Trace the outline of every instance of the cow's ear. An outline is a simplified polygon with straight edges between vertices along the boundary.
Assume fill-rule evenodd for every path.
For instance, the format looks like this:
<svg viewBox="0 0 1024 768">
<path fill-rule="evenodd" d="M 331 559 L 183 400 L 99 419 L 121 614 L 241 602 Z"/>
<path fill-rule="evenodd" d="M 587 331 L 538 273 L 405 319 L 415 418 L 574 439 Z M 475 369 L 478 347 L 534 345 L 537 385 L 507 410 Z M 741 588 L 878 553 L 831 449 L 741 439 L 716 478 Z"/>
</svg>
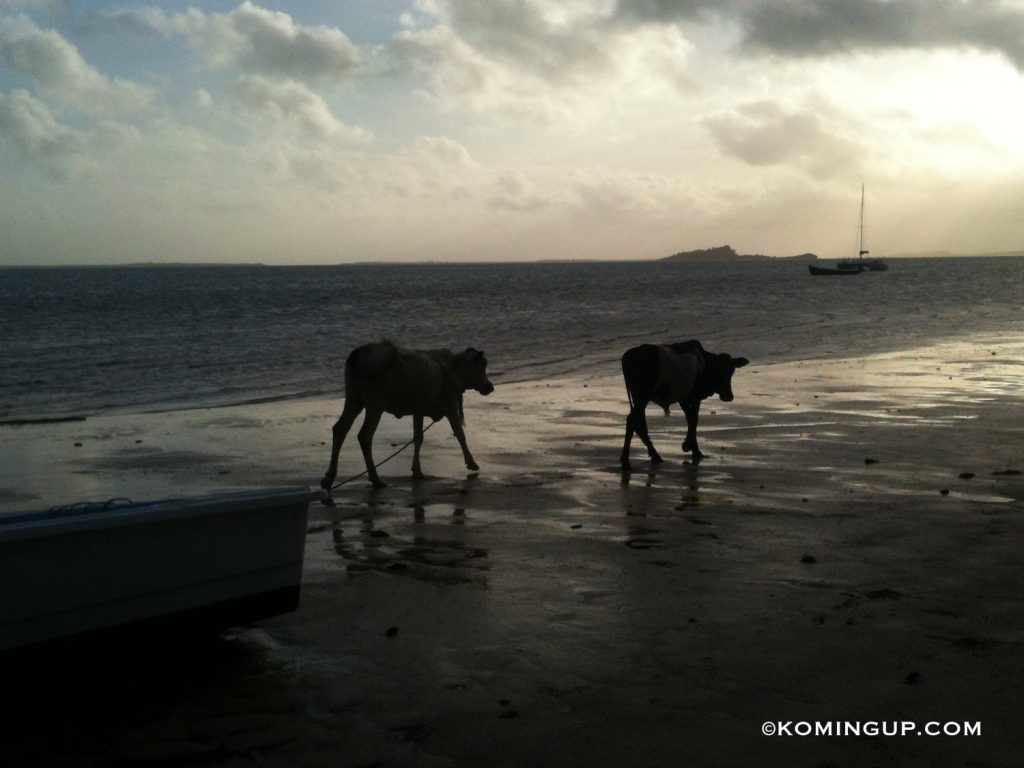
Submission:
<svg viewBox="0 0 1024 768">
<path fill-rule="evenodd" d="M 749 363 L 749 359 L 742 357 L 739 357 L 731 359 L 735 368 L 739 368 L 745 366 Z"/>
</svg>

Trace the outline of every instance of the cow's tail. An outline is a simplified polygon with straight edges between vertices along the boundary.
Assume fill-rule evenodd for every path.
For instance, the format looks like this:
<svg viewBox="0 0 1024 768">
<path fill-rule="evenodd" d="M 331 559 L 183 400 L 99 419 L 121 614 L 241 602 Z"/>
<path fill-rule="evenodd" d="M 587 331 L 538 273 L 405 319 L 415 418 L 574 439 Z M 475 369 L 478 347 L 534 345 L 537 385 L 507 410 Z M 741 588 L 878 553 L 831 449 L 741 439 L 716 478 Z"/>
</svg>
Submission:
<svg viewBox="0 0 1024 768">
<path fill-rule="evenodd" d="M 629 385 L 629 379 L 626 372 L 625 354 L 622 360 L 622 367 L 623 375 L 627 396 L 627 400 L 629 404 L 629 411 L 631 414 L 634 408 L 634 403 L 630 386 Z"/>
</svg>

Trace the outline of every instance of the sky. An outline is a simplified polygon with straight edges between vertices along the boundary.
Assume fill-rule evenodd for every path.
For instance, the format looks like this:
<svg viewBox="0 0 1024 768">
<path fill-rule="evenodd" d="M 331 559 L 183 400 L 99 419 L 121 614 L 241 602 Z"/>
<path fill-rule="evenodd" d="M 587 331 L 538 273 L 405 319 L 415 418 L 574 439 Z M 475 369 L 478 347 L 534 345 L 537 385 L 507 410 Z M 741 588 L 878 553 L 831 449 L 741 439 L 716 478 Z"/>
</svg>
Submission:
<svg viewBox="0 0 1024 768">
<path fill-rule="evenodd" d="M 212 2 L 0 0 L 0 265 L 153 262 L 244 262 L 312 264 L 370 261 L 473 261 L 555 259 L 649 259 L 728 243 L 742 253 L 839 257 L 855 253 L 861 184 L 866 186 L 865 246 L 879 256 L 928 252 L 979 253 L 1024 250 L 1024 1 L 979 0 L 323 0 Z"/>
</svg>

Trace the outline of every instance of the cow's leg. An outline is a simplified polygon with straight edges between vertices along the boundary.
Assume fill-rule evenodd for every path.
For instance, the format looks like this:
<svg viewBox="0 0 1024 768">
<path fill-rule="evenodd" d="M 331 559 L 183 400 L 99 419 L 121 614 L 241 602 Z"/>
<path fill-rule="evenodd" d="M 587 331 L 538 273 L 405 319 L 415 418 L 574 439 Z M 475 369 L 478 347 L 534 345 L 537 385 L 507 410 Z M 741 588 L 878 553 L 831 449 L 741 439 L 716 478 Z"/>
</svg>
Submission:
<svg viewBox="0 0 1024 768">
<path fill-rule="evenodd" d="M 655 448 L 649 435 L 646 417 L 645 408 L 640 410 L 635 421 L 636 434 L 640 437 L 646 448 L 649 456 L 652 463 L 659 463 L 664 461 Z"/>
<path fill-rule="evenodd" d="M 642 398 L 635 400 L 635 405 L 627 416 L 626 423 L 626 435 L 621 460 L 622 469 L 627 471 L 631 470 L 629 456 L 633 433 L 637 434 L 646 447 L 652 463 L 661 463 L 663 459 L 655 448 L 649 435 L 645 412 L 648 401 Z"/>
<path fill-rule="evenodd" d="M 423 415 L 413 415 L 414 449 L 414 454 L 412 466 L 412 474 L 415 479 L 423 479 L 424 477 L 421 469 L 420 460 L 420 450 L 423 440 Z"/>
<path fill-rule="evenodd" d="M 332 445 L 329 466 L 320 483 L 322 488 L 329 491 L 337 474 L 339 456 L 342 445 L 356 418 L 363 407 L 363 402 L 356 392 L 350 390 L 346 397 L 342 413 L 332 428 Z"/>
<path fill-rule="evenodd" d="M 687 433 L 682 445 L 683 452 L 692 451 L 692 455 L 694 459 L 701 459 L 704 455 L 699 449 L 696 435 L 699 416 L 700 402 L 699 400 L 695 403 L 689 403 L 681 402 L 680 404 L 684 411 L 687 422 Z"/>
<path fill-rule="evenodd" d="M 445 415 L 451 426 L 453 433 L 460 445 L 463 455 L 466 467 L 471 471 L 478 471 L 479 467 L 473 458 L 468 446 L 462 424 L 462 418 L 460 412 L 460 404 L 456 401 L 451 407 L 446 409 Z"/>
<path fill-rule="evenodd" d="M 629 457 L 630 453 L 630 448 L 635 429 L 634 424 L 634 411 L 632 410 L 627 414 L 626 421 L 626 428 L 625 439 L 620 461 L 622 470 L 627 471 L 631 471 L 631 466 Z"/>
<path fill-rule="evenodd" d="M 364 421 L 358 433 L 358 440 L 363 454 L 368 476 L 374 487 L 381 488 L 387 486 L 380 479 L 377 473 L 372 454 L 372 439 L 381 417 L 382 411 L 367 407 Z"/>
<path fill-rule="evenodd" d="M 626 422 L 626 433 L 621 460 L 622 469 L 627 472 L 631 469 L 629 457 L 631 443 L 634 433 L 638 434 L 645 445 L 652 462 L 659 463 L 661 459 L 652 443 L 648 433 L 645 412 L 647 405 L 653 396 L 659 380 L 660 366 L 658 349 L 651 344 L 629 349 L 622 357 L 622 370 L 626 389 L 630 404 L 630 410 Z"/>
</svg>

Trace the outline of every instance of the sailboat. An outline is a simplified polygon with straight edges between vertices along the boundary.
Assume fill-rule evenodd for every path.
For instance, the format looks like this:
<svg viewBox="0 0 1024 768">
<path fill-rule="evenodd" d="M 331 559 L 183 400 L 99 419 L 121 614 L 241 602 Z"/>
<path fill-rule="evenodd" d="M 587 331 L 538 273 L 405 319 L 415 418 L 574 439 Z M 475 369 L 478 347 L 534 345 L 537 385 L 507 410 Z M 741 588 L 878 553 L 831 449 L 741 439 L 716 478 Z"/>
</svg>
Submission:
<svg viewBox="0 0 1024 768">
<path fill-rule="evenodd" d="M 834 276 L 859 274 L 864 271 L 885 271 L 888 267 L 885 261 L 879 258 L 869 258 L 869 251 L 864 246 L 864 183 L 862 189 L 858 230 L 858 252 L 855 258 L 838 260 L 835 268 L 808 265 L 810 274 L 817 276 L 829 275 Z"/>
</svg>

